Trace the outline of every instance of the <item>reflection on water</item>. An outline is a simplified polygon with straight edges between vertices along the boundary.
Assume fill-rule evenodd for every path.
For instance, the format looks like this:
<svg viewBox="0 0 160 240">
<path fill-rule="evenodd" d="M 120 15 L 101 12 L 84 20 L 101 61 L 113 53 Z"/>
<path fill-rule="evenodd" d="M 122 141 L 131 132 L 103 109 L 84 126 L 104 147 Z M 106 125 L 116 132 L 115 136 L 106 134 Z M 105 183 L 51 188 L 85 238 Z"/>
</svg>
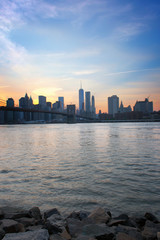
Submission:
<svg viewBox="0 0 160 240">
<path fill-rule="evenodd" d="M 0 193 L 1 197 L 0 201 L 0 205 L 17 204 L 20 206 L 30 207 L 36 205 L 44 209 L 52 207 L 57 207 L 65 211 L 84 209 L 90 210 L 97 206 L 104 206 L 116 212 L 131 211 L 129 212 L 148 210 L 155 211 L 159 210 L 160 188 L 160 127 L 159 123 L 110 123 L 106 124 L 79 124 L 69 125 L 65 124 L 43 125 L 24 125 L 0 126 Z"/>
</svg>

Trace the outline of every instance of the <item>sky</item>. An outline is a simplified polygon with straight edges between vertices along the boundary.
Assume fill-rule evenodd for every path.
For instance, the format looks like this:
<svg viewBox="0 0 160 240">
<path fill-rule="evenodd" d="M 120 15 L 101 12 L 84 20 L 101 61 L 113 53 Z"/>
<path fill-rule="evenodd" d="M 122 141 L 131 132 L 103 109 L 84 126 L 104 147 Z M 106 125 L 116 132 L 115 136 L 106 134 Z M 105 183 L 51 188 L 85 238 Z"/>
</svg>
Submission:
<svg viewBox="0 0 160 240">
<path fill-rule="evenodd" d="M 90 91 L 95 97 L 97 113 L 101 108 L 102 112 L 108 112 L 108 96 L 117 95 L 124 105 L 133 107 L 137 100 L 141 101 L 148 97 L 153 103 L 154 110 L 160 110 L 160 0 L 44 0 L 0 0 L 0 99 L 6 100 L 11 96 L 17 105 L 20 97 L 24 96 L 26 92 L 33 97 L 34 103 L 38 103 L 38 95 L 43 95 L 47 97 L 47 101 L 56 102 L 59 96 L 64 96 L 65 105 L 73 103 L 78 109 L 78 91 L 81 85 L 85 91 Z"/>
</svg>

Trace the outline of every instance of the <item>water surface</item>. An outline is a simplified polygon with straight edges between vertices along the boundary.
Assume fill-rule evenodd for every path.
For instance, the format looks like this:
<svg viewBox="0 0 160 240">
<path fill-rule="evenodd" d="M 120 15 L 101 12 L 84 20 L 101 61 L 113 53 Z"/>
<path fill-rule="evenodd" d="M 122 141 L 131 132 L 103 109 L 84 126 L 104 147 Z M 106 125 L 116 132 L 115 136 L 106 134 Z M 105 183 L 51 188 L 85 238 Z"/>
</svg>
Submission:
<svg viewBox="0 0 160 240">
<path fill-rule="evenodd" d="M 39 206 L 42 210 L 56 207 L 63 211 L 68 211 L 84 209 L 91 210 L 98 206 L 103 206 L 115 212 L 134 212 L 149 211 L 156 212 L 160 210 L 160 125 L 159 123 L 97 123 L 95 124 L 73 124 L 29 125 L 20 125 L 0 126 L 0 205 L 15 205 L 28 208 L 34 206 Z"/>
</svg>

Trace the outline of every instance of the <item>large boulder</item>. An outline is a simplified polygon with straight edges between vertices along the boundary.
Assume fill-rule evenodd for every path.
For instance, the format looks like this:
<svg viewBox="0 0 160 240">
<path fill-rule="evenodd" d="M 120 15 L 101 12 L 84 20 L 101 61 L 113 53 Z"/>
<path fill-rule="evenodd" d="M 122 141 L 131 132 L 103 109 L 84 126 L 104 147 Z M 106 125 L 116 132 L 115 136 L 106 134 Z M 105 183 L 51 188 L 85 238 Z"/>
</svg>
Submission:
<svg viewBox="0 0 160 240">
<path fill-rule="evenodd" d="M 42 229 L 40 230 L 34 231 L 30 231 L 22 233 L 18 233 L 6 234 L 4 238 L 2 239 L 5 240 L 30 240 L 28 239 L 35 240 L 47 240 L 49 239 L 49 235 L 47 230 L 46 229 Z"/>
<path fill-rule="evenodd" d="M 68 218 L 67 221 L 67 227 L 66 225 L 67 230 L 71 236 L 72 237 L 77 237 L 81 232 L 83 225 L 82 221 L 81 221 L 77 219 L 72 218 Z"/>
<path fill-rule="evenodd" d="M 114 230 L 110 229 L 112 228 L 107 227 L 105 223 L 100 223 L 102 224 L 91 224 L 83 226 L 81 231 L 81 235 L 84 235 L 90 237 L 97 238 L 104 235 L 107 237 L 112 239 L 114 236 Z"/>
<path fill-rule="evenodd" d="M 58 215 L 60 215 L 60 212 L 55 208 L 48 210 L 44 212 L 44 218 L 46 219 L 50 217 L 55 214 Z"/>
<path fill-rule="evenodd" d="M 8 219 L 4 219 L 2 220 L 1 221 L 1 226 L 2 228 L 5 232 L 6 233 L 22 232 L 26 231 L 24 230 L 24 226 L 16 221 L 14 220 Z"/>
<path fill-rule="evenodd" d="M 107 223 L 109 221 L 110 217 L 105 209 L 104 209 L 100 207 L 98 208 L 97 208 L 93 211 L 91 213 L 88 217 L 90 219 L 95 223 L 98 224 L 103 223 Z"/>
<path fill-rule="evenodd" d="M 42 218 L 42 216 L 39 208 L 38 207 L 34 207 L 29 210 L 30 217 L 35 218 L 37 220 L 41 220 Z"/>
</svg>

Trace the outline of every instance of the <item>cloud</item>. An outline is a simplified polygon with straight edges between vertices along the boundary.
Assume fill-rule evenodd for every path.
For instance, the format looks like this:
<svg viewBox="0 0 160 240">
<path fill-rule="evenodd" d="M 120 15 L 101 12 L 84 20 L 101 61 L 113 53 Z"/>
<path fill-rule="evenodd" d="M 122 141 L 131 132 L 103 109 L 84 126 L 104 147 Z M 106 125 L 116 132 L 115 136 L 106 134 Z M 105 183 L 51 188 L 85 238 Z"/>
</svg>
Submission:
<svg viewBox="0 0 160 240">
<path fill-rule="evenodd" d="M 110 73 L 105 74 L 105 76 L 109 76 L 118 75 L 132 73 L 140 72 L 151 71 L 160 71 L 160 68 L 148 68 L 146 69 L 142 69 L 132 70 L 120 72 L 116 72 Z"/>
<path fill-rule="evenodd" d="M 98 72 L 100 70 L 85 70 L 81 71 L 73 72 L 73 74 L 78 76 L 81 75 L 90 75 Z"/>
</svg>

